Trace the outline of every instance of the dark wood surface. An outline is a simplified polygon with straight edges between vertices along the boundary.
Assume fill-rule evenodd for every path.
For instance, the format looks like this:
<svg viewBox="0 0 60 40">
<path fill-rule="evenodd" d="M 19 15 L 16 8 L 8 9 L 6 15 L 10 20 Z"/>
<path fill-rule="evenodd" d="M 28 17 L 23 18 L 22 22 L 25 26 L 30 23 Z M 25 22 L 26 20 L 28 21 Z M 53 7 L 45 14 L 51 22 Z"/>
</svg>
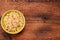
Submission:
<svg viewBox="0 0 60 40">
<path fill-rule="evenodd" d="M 5 33 L 1 27 L 0 25 L 0 40 L 60 40 L 60 3 L 57 1 L 58 2 L 54 1 L 50 1 L 46 0 L 48 1 L 44 0 L 46 1 L 43 0 L 42 2 L 38 0 L 32 0 L 34 1 L 30 0 L 0 0 L 0 19 L 2 15 L 5 11 L 12 9 L 18 10 L 22 12 L 24 14 L 26 21 L 25 27 L 22 32 L 19 33 L 15 35 L 12 35 Z"/>
</svg>

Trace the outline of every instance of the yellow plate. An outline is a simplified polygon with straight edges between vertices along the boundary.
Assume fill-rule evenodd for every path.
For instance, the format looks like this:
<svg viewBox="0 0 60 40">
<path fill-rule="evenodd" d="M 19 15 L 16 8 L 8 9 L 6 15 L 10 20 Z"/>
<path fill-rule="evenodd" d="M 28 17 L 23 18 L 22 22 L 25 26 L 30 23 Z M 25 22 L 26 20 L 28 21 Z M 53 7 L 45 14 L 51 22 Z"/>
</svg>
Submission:
<svg viewBox="0 0 60 40">
<path fill-rule="evenodd" d="M 25 20 L 24 16 L 20 11 L 16 10 L 9 10 L 5 12 L 2 16 L 1 21 L 1 25 L 4 31 L 10 34 L 16 34 L 22 31 L 25 25 Z M 21 20 L 23 21 L 22 26 L 19 26 L 16 31 L 10 31 L 6 30 L 6 27 L 4 19 L 6 15 L 12 13 L 10 12 L 14 12 L 18 13 L 19 17 L 23 17 L 22 18 Z"/>
</svg>

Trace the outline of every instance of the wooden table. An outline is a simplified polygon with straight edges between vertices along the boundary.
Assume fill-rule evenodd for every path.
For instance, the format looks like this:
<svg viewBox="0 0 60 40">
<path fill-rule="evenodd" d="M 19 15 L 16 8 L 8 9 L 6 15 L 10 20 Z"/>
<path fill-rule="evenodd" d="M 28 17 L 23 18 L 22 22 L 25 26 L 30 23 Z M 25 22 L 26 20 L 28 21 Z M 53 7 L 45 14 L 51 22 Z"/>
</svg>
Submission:
<svg viewBox="0 0 60 40">
<path fill-rule="evenodd" d="M 52 3 L 52 0 L 50 1 L 46 0 L 48 1 L 44 0 L 46 1 L 42 0 L 44 1 L 35 0 L 31 1 L 33 0 L 0 0 L 0 18 L 4 12 L 8 10 L 13 9 L 21 11 L 24 15 L 26 20 L 26 24 L 25 27 L 22 32 L 19 33 L 15 35 L 12 35 L 5 33 L 1 27 L 0 25 L 0 40 L 60 40 L 60 3 L 58 1 L 56 2 L 53 1 Z"/>
</svg>

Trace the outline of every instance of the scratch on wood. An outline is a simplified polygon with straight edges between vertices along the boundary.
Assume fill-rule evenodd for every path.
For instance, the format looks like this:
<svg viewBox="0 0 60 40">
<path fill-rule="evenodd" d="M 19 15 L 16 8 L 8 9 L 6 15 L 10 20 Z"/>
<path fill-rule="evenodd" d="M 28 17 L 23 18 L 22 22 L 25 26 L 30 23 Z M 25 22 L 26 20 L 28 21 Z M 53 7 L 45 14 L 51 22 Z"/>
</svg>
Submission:
<svg viewBox="0 0 60 40">
<path fill-rule="evenodd" d="M 52 30 L 52 28 L 50 27 L 41 27 L 43 28 L 38 28 L 35 33 L 35 34 L 41 36 L 39 35 L 43 35 L 51 32 Z"/>
<path fill-rule="evenodd" d="M 53 15 L 54 14 L 48 13 L 42 13 L 36 16 L 39 17 L 43 20 L 44 24 L 47 20 L 50 20 Z"/>
<path fill-rule="evenodd" d="M 28 0 L 28 2 L 60 2 L 60 0 Z"/>
<path fill-rule="evenodd" d="M 18 2 L 18 0 L 10 0 L 13 2 Z"/>
</svg>

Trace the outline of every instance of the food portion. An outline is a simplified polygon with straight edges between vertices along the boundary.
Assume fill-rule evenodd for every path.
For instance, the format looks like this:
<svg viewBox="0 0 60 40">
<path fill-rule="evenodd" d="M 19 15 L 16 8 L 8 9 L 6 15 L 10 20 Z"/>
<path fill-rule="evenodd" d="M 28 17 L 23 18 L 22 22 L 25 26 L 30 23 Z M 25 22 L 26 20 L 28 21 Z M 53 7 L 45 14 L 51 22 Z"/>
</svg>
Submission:
<svg viewBox="0 0 60 40">
<path fill-rule="evenodd" d="M 6 25 L 2 28 L 9 32 L 13 33 L 17 32 L 16 33 L 20 30 L 20 32 L 23 28 L 25 23 L 24 20 L 25 22 L 24 17 L 24 16 L 18 12 L 16 11 L 12 11 L 7 13 L 3 16 L 5 17 L 1 17 L 3 18 L 3 22 L 4 24 L 2 25 Z"/>
</svg>

